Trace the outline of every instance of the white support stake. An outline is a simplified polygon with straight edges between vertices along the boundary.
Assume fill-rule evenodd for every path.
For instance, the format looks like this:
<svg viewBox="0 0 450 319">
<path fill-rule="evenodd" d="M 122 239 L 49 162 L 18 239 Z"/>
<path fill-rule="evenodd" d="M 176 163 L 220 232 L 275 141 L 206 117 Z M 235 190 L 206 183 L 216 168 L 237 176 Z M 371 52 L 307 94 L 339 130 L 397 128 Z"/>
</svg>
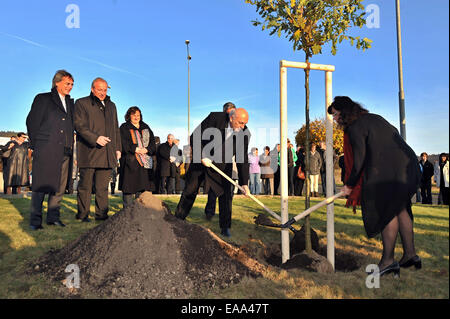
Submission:
<svg viewBox="0 0 450 319">
<path fill-rule="evenodd" d="M 325 104 L 326 108 L 332 103 L 332 73 L 336 68 L 332 65 L 327 65 L 281 60 L 280 63 L 280 153 L 280 174 L 281 196 L 281 217 L 282 223 L 288 222 L 288 196 L 287 173 L 287 68 L 295 68 L 325 71 L 325 84 L 326 88 L 325 97 Z M 326 112 L 326 155 L 327 159 L 326 164 L 327 174 L 326 178 L 327 182 L 326 194 L 328 198 L 334 194 L 333 180 L 334 171 L 333 162 L 333 124 L 331 115 Z M 334 204 L 330 203 L 327 207 L 327 258 L 334 267 L 335 263 L 334 236 Z M 283 264 L 289 259 L 289 234 L 287 229 L 283 229 L 281 233 L 282 259 Z"/>
<path fill-rule="evenodd" d="M 287 164 L 287 71 L 286 67 L 280 67 L 280 176 L 281 198 L 281 223 L 285 223 L 289 220 L 288 213 L 288 182 L 287 175 L 288 171 Z M 283 264 L 290 259 L 289 246 L 289 230 L 284 228 L 281 232 L 282 262 Z"/>
<path fill-rule="evenodd" d="M 326 70 L 325 75 L 325 85 L 326 89 L 325 96 L 325 109 L 326 131 L 326 149 L 325 153 L 326 161 L 326 197 L 331 197 L 334 193 L 334 173 L 333 152 L 334 154 L 333 145 L 333 122 L 332 115 L 327 112 L 328 107 L 332 102 L 332 72 Z M 327 205 L 327 258 L 335 270 L 335 256 L 334 233 L 334 202 Z"/>
</svg>

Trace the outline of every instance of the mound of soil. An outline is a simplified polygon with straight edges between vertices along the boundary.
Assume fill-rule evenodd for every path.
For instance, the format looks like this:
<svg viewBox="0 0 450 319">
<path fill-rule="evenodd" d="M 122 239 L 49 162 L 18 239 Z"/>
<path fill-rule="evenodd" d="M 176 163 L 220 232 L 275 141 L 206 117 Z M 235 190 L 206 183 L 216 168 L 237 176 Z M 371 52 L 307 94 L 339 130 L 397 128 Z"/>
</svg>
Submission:
<svg viewBox="0 0 450 319">
<path fill-rule="evenodd" d="M 113 298 L 189 298 L 194 297 L 214 287 L 224 288 L 246 276 L 257 276 L 264 270 L 264 266 L 246 255 L 239 249 L 223 241 L 208 230 L 200 226 L 176 219 L 160 199 L 148 193 L 144 193 L 134 204 L 111 217 L 107 221 L 92 229 L 62 249 L 48 252 L 33 266 L 33 270 L 42 272 L 53 280 L 63 281 L 69 275 L 64 271 L 69 264 L 76 264 L 80 270 L 80 289 L 75 290 L 79 297 L 91 296 Z"/>
</svg>

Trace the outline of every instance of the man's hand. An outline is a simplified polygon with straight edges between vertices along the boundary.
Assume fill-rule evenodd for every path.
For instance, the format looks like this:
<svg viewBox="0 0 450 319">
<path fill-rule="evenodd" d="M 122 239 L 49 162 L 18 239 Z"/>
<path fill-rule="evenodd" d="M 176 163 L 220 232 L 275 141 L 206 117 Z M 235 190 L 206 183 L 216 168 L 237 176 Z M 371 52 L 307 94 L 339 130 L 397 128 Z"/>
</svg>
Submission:
<svg viewBox="0 0 450 319">
<path fill-rule="evenodd" d="M 120 160 L 121 156 L 121 152 L 120 151 L 116 151 L 116 154 L 117 160 Z"/>
<path fill-rule="evenodd" d="M 347 196 L 351 194 L 352 190 L 352 188 L 351 188 L 346 185 L 345 184 L 342 190 L 343 191 L 345 196 Z"/>
<path fill-rule="evenodd" d="M 169 159 L 170 163 L 171 163 L 175 162 L 176 158 L 174 156 L 170 156 Z"/>
<path fill-rule="evenodd" d="M 99 136 L 96 142 L 98 144 L 103 147 L 110 142 L 111 142 L 110 138 L 108 137 L 103 136 Z"/>
<path fill-rule="evenodd" d="M 204 166 L 209 167 L 210 167 L 212 163 L 211 159 L 207 158 L 203 158 L 201 161 Z"/>
<path fill-rule="evenodd" d="M 242 185 L 242 189 L 243 188 L 245 192 L 244 195 L 248 195 L 252 193 L 250 191 L 248 185 Z"/>
</svg>

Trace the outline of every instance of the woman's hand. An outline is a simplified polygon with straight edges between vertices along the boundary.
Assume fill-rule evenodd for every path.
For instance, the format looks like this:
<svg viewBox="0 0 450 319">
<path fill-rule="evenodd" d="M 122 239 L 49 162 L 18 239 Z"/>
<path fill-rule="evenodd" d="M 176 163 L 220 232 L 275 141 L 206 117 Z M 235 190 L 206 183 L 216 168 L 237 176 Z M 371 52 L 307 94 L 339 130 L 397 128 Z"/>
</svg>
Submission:
<svg viewBox="0 0 450 319">
<path fill-rule="evenodd" d="M 149 152 L 148 151 L 146 148 L 141 148 L 137 147 L 135 151 L 135 153 L 141 154 L 145 154 Z"/>
<path fill-rule="evenodd" d="M 343 191 L 345 196 L 347 196 L 351 194 L 352 190 L 353 189 L 348 186 L 346 185 L 345 184 L 342 190 Z"/>
</svg>

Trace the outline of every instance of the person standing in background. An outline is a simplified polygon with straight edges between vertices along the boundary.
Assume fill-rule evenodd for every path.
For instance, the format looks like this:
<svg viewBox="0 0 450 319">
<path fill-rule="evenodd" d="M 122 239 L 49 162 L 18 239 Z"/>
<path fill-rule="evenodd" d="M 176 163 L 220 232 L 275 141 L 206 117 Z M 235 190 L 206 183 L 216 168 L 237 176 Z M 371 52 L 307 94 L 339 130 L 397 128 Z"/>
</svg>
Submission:
<svg viewBox="0 0 450 319">
<path fill-rule="evenodd" d="M 116 105 L 111 100 L 107 93 L 109 87 L 107 81 L 99 77 L 93 80 L 91 87 L 91 92 L 89 96 L 78 99 L 75 104 L 74 119 L 74 125 L 77 132 L 78 160 L 78 165 L 80 173 L 80 178 L 77 197 L 78 209 L 76 219 L 86 222 L 90 222 L 89 215 L 92 191 L 93 185 L 95 188 L 95 220 L 106 220 L 108 217 L 109 206 L 108 193 L 108 185 L 110 180 L 112 168 L 116 167 L 121 156 L 122 149 L 120 132 L 118 124 Z"/>
<path fill-rule="evenodd" d="M 264 149 L 264 154 L 261 155 L 259 159 L 259 163 L 261 168 L 261 176 L 263 188 L 263 193 L 266 195 L 274 195 L 274 171 L 271 165 L 270 147 L 266 146 Z"/>
<path fill-rule="evenodd" d="M 32 230 L 42 229 L 42 205 L 46 194 L 48 194 L 48 204 L 46 221 L 48 225 L 65 226 L 60 219 L 60 203 L 65 191 L 67 182 L 72 173 L 73 135 L 74 130 L 73 121 L 73 113 L 74 103 L 69 94 L 73 87 L 74 81 L 72 75 L 64 70 L 58 70 L 53 77 L 51 92 L 38 94 L 34 100 L 26 120 L 27 128 L 33 152 L 32 171 L 32 191 L 30 225 Z"/>
<path fill-rule="evenodd" d="M 314 197 L 318 197 L 318 184 L 320 172 L 320 168 L 322 164 L 322 160 L 320 154 L 316 150 L 316 145 L 312 143 L 310 153 L 310 176 L 309 174 L 311 185 L 311 196 Z"/>
<path fill-rule="evenodd" d="M 123 198 L 123 209 L 132 204 L 134 197 L 138 198 L 141 193 L 150 190 L 149 170 L 153 168 L 153 162 L 151 156 L 155 153 L 156 149 L 155 140 L 153 132 L 147 124 L 143 120 L 142 114 L 140 110 L 136 105 L 128 109 L 125 115 L 125 122 L 120 127 L 122 151 L 122 155 L 120 159 L 119 180 L 119 190 L 122 190 Z"/>
<path fill-rule="evenodd" d="M 259 195 L 261 191 L 261 186 L 260 182 L 261 170 L 259 163 L 258 148 L 255 147 L 251 149 L 251 152 L 248 157 L 249 161 L 250 190 L 251 194 L 255 195 Z"/>
<path fill-rule="evenodd" d="M 421 159 L 419 163 L 422 173 L 421 183 L 420 184 L 421 188 L 422 204 L 432 204 L 431 181 L 431 179 L 434 174 L 434 169 L 433 164 L 431 164 L 428 160 L 428 153 L 424 152 L 420 155 Z"/>
</svg>

